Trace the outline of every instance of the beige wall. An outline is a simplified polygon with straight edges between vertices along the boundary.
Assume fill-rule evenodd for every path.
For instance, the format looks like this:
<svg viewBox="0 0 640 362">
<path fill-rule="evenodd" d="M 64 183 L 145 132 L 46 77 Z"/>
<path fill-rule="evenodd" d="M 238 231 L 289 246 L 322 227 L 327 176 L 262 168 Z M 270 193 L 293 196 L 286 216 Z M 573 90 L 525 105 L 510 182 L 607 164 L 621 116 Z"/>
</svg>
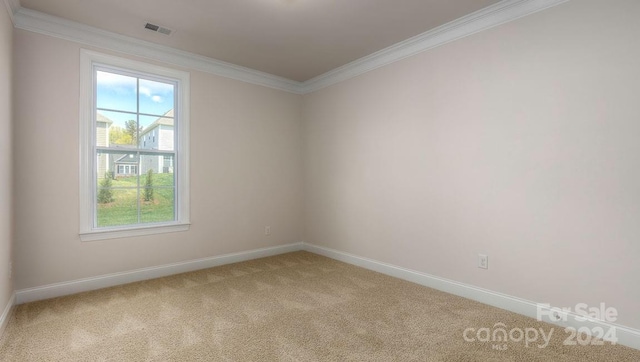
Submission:
<svg viewBox="0 0 640 362">
<path fill-rule="evenodd" d="M 597 307 L 601 301 L 618 309 L 621 324 L 640 329 L 640 109 L 640 21 L 640 1 L 579 0 L 568 3 L 446 45 L 303 97 L 305 160 L 305 241 L 534 301 L 569 307 L 581 302 Z M 489 254 L 489 271 L 477 267 L 477 253 Z"/>
<path fill-rule="evenodd" d="M 13 283 L 10 276 L 9 267 L 12 260 L 12 246 L 13 242 L 12 227 L 12 139 L 12 69 L 12 55 L 13 25 L 3 4 L 0 4 L 0 171 L 0 301 L 0 313 L 1 315 L 13 293 Z"/>
<path fill-rule="evenodd" d="M 15 188 L 16 290 L 104 274 L 302 241 L 301 96 L 291 94 L 195 71 L 191 71 L 191 228 L 189 232 L 81 243 L 79 237 L 78 192 L 78 156 L 79 72 L 80 46 L 75 43 L 16 29 L 15 40 L 16 63 L 15 68 L 16 84 L 15 163 L 16 183 Z M 271 225 L 272 235 L 264 236 L 264 225 Z"/>
</svg>

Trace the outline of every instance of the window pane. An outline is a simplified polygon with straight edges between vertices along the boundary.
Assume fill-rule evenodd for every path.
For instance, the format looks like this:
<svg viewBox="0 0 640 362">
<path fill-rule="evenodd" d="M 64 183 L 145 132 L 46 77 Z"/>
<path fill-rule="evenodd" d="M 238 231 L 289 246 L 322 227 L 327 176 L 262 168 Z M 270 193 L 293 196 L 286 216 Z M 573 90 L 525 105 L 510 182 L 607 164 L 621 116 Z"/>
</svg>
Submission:
<svg viewBox="0 0 640 362">
<path fill-rule="evenodd" d="M 140 163 L 141 187 L 143 185 L 149 172 L 152 171 L 152 187 L 172 187 L 175 185 L 174 178 L 175 160 L 173 155 L 150 155 L 142 154 L 140 157 Z"/>
<path fill-rule="evenodd" d="M 97 173 L 96 175 L 96 179 L 98 183 L 96 186 L 100 186 L 104 182 L 104 178 L 113 179 L 114 173 L 113 175 L 112 170 L 109 165 L 111 156 L 105 153 L 98 153 L 96 163 L 96 169 Z"/>
<path fill-rule="evenodd" d="M 106 175 L 111 178 L 112 186 L 107 187 L 137 187 L 137 177 L 140 165 L 140 157 L 137 152 L 133 152 L 125 153 L 121 151 L 114 150 L 114 151 L 107 150 L 98 152 L 97 158 L 96 171 L 97 187 L 105 187 L 104 182 Z"/>
<path fill-rule="evenodd" d="M 138 223 L 137 189 L 127 189 L 99 188 L 97 191 L 97 202 L 96 206 L 97 212 L 97 227 L 103 227 L 129 225 Z"/>
<path fill-rule="evenodd" d="M 174 119 L 169 117 L 158 117 L 140 116 L 140 124 L 141 128 L 139 145 L 141 149 L 164 150 L 174 150 Z"/>
<path fill-rule="evenodd" d="M 154 81 L 144 79 L 140 79 L 139 87 L 140 101 L 140 113 L 161 116 L 174 109 L 174 86 L 173 84 Z"/>
<path fill-rule="evenodd" d="M 162 168 L 161 172 L 164 174 L 173 174 L 175 169 L 175 160 L 173 155 L 164 155 L 163 157 L 162 164 Z"/>
<path fill-rule="evenodd" d="M 96 116 L 96 145 L 105 147 L 126 146 L 134 149 L 137 145 L 137 139 L 138 135 L 136 131 L 137 117 L 136 113 L 127 113 L 103 111 L 98 110 Z"/>
<path fill-rule="evenodd" d="M 141 169 L 145 172 L 140 176 L 141 190 L 141 222 L 163 222 L 175 220 L 174 202 L 175 198 L 174 184 L 175 185 L 173 170 L 170 168 L 173 163 L 173 155 L 141 155 Z M 151 162 L 155 166 L 153 168 L 147 167 Z M 156 172 L 154 168 L 160 168 L 160 172 Z M 163 167 L 166 163 L 167 168 Z"/>
<path fill-rule="evenodd" d="M 141 189 L 141 221 L 145 223 L 175 221 L 174 202 L 174 188 L 169 188 L 146 187 Z"/>
<path fill-rule="evenodd" d="M 137 181 L 136 179 L 138 175 L 138 168 L 140 161 L 140 156 L 135 153 L 129 153 L 122 156 L 118 157 L 120 155 L 114 155 L 113 162 L 117 167 L 114 167 L 115 173 L 115 177 L 123 187 L 132 187 L 137 186 Z M 128 180 L 131 184 L 129 185 L 122 184 Z"/>
<path fill-rule="evenodd" d="M 96 104 L 97 108 L 110 109 L 122 111 L 136 112 L 137 108 L 137 94 L 136 90 L 137 84 L 137 78 L 112 73 L 103 71 L 96 71 Z"/>
</svg>

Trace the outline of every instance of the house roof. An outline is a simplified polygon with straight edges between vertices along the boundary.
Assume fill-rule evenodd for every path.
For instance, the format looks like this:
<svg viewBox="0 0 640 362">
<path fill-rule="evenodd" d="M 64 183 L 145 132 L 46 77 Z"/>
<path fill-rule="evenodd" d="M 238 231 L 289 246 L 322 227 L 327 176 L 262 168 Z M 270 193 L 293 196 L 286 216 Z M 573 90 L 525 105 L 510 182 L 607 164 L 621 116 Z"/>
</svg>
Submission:
<svg viewBox="0 0 640 362">
<path fill-rule="evenodd" d="M 100 113 L 98 112 L 97 111 L 96 122 L 101 122 L 109 124 L 109 125 L 113 123 L 114 122 Z"/>
<path fill-rule="evenodd" d="M 115 149 L 121 149 L 117 151 L 119 152 L 136 152 L 138 151 L 138 147 L 136 145 L 116 144 L 112 144 L 108 146 L 110 147 L 108 148 Z"/>
<path fill-rule="evenodd" d="M 126 154 L 121 157 L 116 160 L 115 159 L 115 164 L 138 164 L 140 160 L 140 158 L 138 154 Z"/>
<path fill-rule="evenodd" d="M 141 136 L 149 132 L 160 125 L 173 126 L 174 126 L 174 111 L 175 110 L 171 109 L 162 116 L 157 119 L 147 127 L 142 130 L 140 134 L 140 136 Z"/>
</svg>

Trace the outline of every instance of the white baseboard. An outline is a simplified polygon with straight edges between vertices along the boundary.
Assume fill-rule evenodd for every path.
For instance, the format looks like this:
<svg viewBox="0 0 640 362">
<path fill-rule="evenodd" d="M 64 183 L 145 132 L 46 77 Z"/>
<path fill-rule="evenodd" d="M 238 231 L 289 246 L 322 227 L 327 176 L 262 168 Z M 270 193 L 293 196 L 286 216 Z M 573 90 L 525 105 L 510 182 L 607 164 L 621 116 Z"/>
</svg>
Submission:
<svg viewBox="0 0 640 362">
<path fill-rule="evenodd" d="M 0 335 L 5 327 L 14 305 L 34 301 L 46 299 L 161 277 L 270 256 L 302 250 L 311 252 L 354 265 L 463 297 L 536 319 L 540 310 L 544 310 L 543 321 L 562 327 L 572 327 L 578 329 L 585 327 L 587 332 L 599 327 L 608 330 L 615 327 L 617 343 L 640 350 L 640 330 L 598 320 L 582 320 L 578 314 L 563 312 L 557 313 L 561 318 L 557 320 L 550 319 L 555 313 L 549 308 L 540 308 L 540 304 L 534 302 L 427 274 L 347 253 L 307 243 L 302 242 L 235 253 L 125 272 L 111 274 L 20 290 L 13 295 L 0 318 Z"/>
<path fill-rule="evenodd" d="M 20 304 L 104 288 L 140 281 L 188 272 L 228 264 L 302 250 L 303 245 L 301 242 L 259 249 L 188 261 L 140 269 L 124 272 L 110 274 L 36 287 L 15 291 L 16 304 Z"/>
<path fill-rule="evenodd" d="M 4 332 L 12 313 L 16 298 L 15 292 L 14 294 L 12 294 L 3 312 L 0 316 L 0 337 L 2 336 Z"/>
<path fill-rule="evenodd" d="M 537 319 L 539 310 L 543 311 L 541 315 L 541 320 L 564 328 L 571 327 L 580 330 L 585 332 L 592 331 L 596 328 L 602 328 L 605 332 L 613 328 L 619 344 L 640 350 L 640 330 L 598 320 L 586 320 L 576 313 L 558 312 L 553 307 L 545 308 L 538 303 L 469 285 L 400 267 L 336 250 L 307 243 L 303 243 L 303 250 L 325 256 L 343 262 L 361 267 L 394 277 L 463 297 L 529 317 Z"/>
</svg>

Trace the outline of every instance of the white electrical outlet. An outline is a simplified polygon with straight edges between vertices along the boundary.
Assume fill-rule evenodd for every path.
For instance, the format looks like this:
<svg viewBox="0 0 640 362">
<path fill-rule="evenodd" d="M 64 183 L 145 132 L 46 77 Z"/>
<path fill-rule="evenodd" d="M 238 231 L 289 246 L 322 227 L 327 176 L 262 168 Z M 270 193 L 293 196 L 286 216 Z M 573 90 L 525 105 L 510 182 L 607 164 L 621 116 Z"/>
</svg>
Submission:
<svg viewBox="0 0 640 362">
<path fill-rule="evenodd" d="M 487 269 L 488 269 L 488 256 L 483 254 L 478 254 L 478 268 Z"/>
<path fill-rule="evenodd" d="M 271 235 L 271 230 L 270 226 L 265 226 L 264 229 L 264 234 L 267 235 Z"/>
</svg>

